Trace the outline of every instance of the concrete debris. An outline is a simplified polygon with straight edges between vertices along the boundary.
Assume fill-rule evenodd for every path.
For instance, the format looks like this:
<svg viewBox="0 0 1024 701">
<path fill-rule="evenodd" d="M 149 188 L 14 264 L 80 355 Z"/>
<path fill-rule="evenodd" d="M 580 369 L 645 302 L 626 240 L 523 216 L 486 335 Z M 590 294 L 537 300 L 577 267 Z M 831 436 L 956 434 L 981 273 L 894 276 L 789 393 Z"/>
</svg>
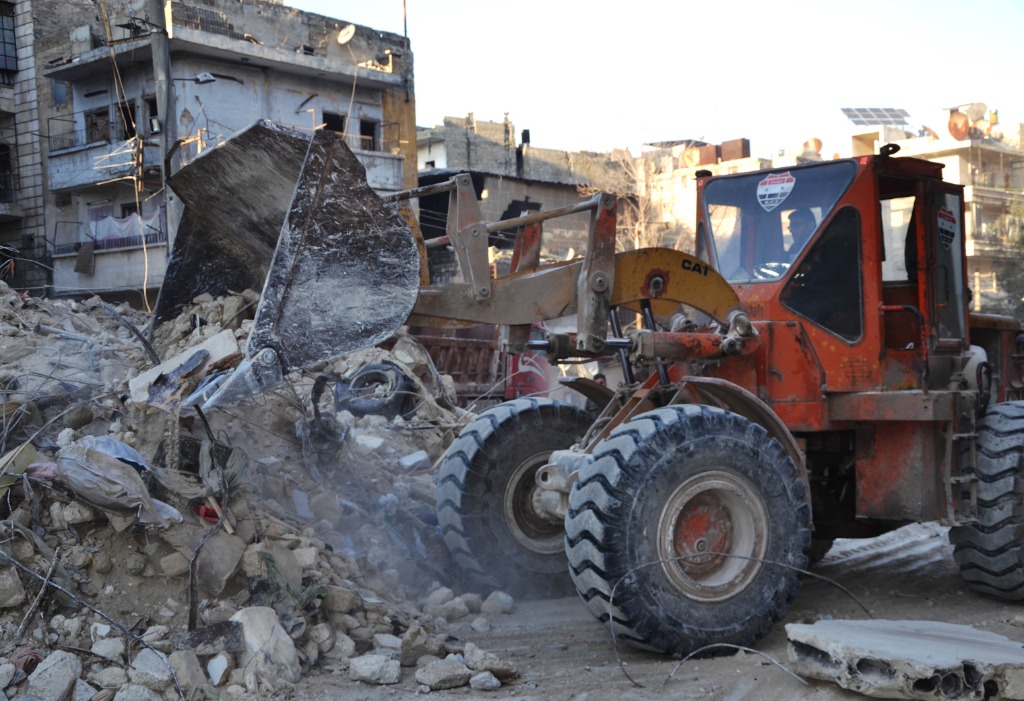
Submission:
<svg viewBox="0 0 1024 701">
<path fill-rule="evenodd" d="M 94 642 L 90 649 L 92 653 L 98 656 L 116 662 L 122 662 L 126 648 L 123 639 L 119 638 L 104 638 Z"/>
<path fill-rule="evenodd" d="M 157 692 L 144 686 L 133 684 L 126 684 L 119 689 L 113 698 L 113 701 L 164 701 L 163 696 Z"/>
<path fill-rule="evenodd" d="M 0 569 L 0 608 L 10 608 L 20 606 L 25 603 L 27 598 L 24 587 L 14 567 L 4 567 Z"/>
<path fill-rule="evenodd" d="M 834 681 L 842 687 L 876 698 L 952 699 L 1024 699 L 1024 646 L 1005 637 L 966 626 L 933 621 L 857 620 L 826 620 L 810 624 L 788 624 L 786 628 L 793 671 L 814 678 Z"/>
<path fill-rule="evenodd" d="M 417 682 L 426 686 L 432 691 L 455 688 L 467 685 L 474 673 L 455 655 L 450 655 L 441 660 L 435 660 L 417 668 L 415 677 Z"/>
<path fill-rule="evenodd" d="M 389 655 L 375 654 L 368 654 L 350 659 L 349 675 L 352 680 L 381 685 L 399 683 L 401 672 L 399 662 Z"/>
<path fill-rule="evenodd" d="M 228 653 L 220 652 L 208 659 L 206 667 L 207 674 L 213 686 L 218 687 L 224 684 L 233 668 L 233 663 L 232 658 Z"/>
<path fill-rule="evenodd" d="M 511 614 L 514 608 L 514 600 L 512 596 L 504 592 L 496 591 L 490 594 L 483 602 L 479 611 L 486 614 Z"/>
<path fill-rule="evenodd" d="M 63 701 L 71 692 L 82 673 L 83 667 L 78 657 L 72 653 L 58 649 L 42 660 L 28 678 L 28 693 L 46 701 Z"/>
<path fill-rule="evenodd" d="M 222 367 L 240 357 L 238 342 L 233 332 L 227 329 L 197 345 L 184 351 L 155 367 L 145 371 L 130 379 L 128 384 L 132 402 L 157 407 L 169 412 L 188 414 L 193 411 L 191 406 L 182 406 L 181 401 L 196 390 L 201 380 L 214 368 Z"/>
<path fill-rule="evenodd" d="M 499 679 L 504 680 L 510 679 L 518 674 L 518 669 L 514 662 L 500 658 L 493 653 L 487 652 L 481 649 L 472 642 L 466 642 L 464 656 L 467 667 L 478 672 L 489 672 Z"/>
<path fill-rule="evenodd" d="M 159 691 L 169 688 L 173 681 L 173 669 L 166 655 L 153 649 L 147 648 L 138 653 L 128 670 L 129 679 L 136 684 Z"/>
<path fill-rule="evenodd" d="M 432 468 L 465 417 L 439 403 L 406 339 L 393 352 L 373 347 L 318 366 L 313 374 L 351 379 L 367 366 L 398 372 L 408 399 L 397 412 L 385 396 L 340 402 L 328 392 L 313 406 L 315 377 L 291 376 L 288 389 L 205 417 L 191 416 L 181 400 L 237 356 L 238 342 L 248 336 L 257 293 L 200 298 L 152 334 L 157 359 L 96 299 L 79 302 L 21 297 L 0 285 L 0 631 L 16 631 L 47 576 L 65 591 L 46 590 L 20 639 L 5 636 L 6 657 L 0 657 L 0 699 L 234 699 L 275 696 L 306 674 L 337 673 L 340 684 L 410 682 L 425 673 L 429 688 L 465 687 L 475 673 L 483 690 L 514 673 L 515 667 L 462 642 L 478 667 L 444 656 L 455 648 L 446 628 L 477 613 L 509 613 L 514 605 L 509 595 L 454 591 L 453 567 L 436 524 Z M 122 304 L 115 312 L 144 333 L 149 317 Z"/>
<path fill-rule="evenodd" d="M 293 640 L 283 627 L 275 610 L 268 607 L 250 607 L 241 610 L 230 619 L 241 624 L 243 641 L 245 648 L 239 655 L 239 666 L 245 670 L 245 686 L 250 691 L 257 691 L 261 683 L 272 686 L 280 680 L 292 683 L 298 680 L 301 674 L 301 665 Z"/>
<path fill-rule="evenodd" d="M 490 672 L 481 672 L 474 675 L 470 678 L 469 685 L 473 690 L 495 690 L 501 688 L 501 683 L 497 677 Z"/>
<path fill-rule="evenodd" d="M 430 457 L 426 451 L 420 450 L 400 458 L 398 463 L 403 472 L 411 472 L 426 469 L 430 467 L 432 463 Z"/>
<path fill-rule="evenodd" d="M 207 682 L 198 656 L 190 650 L 180 650 L 171 653 L 168 657 L 168 661 L 173 670 L 175 679 L 187 696 L 194 693 L 205 686 Z"/>
</svg>

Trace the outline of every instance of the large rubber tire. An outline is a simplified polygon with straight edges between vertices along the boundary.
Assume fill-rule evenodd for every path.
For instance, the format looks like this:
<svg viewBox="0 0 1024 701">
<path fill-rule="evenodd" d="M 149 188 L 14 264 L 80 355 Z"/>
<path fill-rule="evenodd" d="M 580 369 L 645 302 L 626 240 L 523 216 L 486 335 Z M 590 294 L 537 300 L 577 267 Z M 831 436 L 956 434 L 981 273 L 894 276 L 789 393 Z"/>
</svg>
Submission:
<svg viewBox="0 0 1024 701">
<path fill-rule="evenodd" d="M 480 414 L 451 445 L 437 475 L 437 515 L 445 541 L 459 570 L 457 574 L 463 584 L 474 591 L 489 592 L 498 588 L 523 598 L 542 598 L 573 595 L 574 589 L 568 574 L 563 548 L 564 522 L 536 512 L 532 500 L 537 490 L 535 475 L 554 451 L 568 448 L 584 434 L 591 420 L 581 409 L 546 398 L 528 398 L 502 403 Z"/>
<path fill-rule="evenodd" d="M 701 405 L 676 405 L 645 413 L 620 426 L 595 448 L 595 460 L 583 469 L 570 495 L 566 529 L 566 547 L 572 579 L 590 611 L 603 621 L 615 620 L 616 634 L 634 646 L 672 655 L 684 655 L 712 643 L 748 645 L 763 636 L 786 611 L 800 584 L 796 568 L 805 569 L 811 540 L 810 513 L 804 485 L 783 447 L 762 428 L 733 413 Z"/>
<path fill-rule="evenodd" d="M 976 463 L 978 518 L 977 524 L 950 528 L 949 538 L 954 545 L 954 557 L 961 575 L 973 590 L 996 598 L 1014 601 L 1024 600 L 1024 402 L 1017 401 L 992 405 L 976 427 L 977 443 Z"/>
</svg>

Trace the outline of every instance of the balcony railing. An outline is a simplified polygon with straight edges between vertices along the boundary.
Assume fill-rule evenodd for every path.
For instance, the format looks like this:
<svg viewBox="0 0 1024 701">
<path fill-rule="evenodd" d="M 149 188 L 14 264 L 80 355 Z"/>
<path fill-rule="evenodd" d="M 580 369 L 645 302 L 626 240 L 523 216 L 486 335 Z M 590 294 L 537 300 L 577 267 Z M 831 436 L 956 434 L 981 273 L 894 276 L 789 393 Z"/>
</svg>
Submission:
<svg viewBox="0 0 1024 701">
<path fill-rule="evenodd" d="M 79 112 L 74 115 L 48 118 L 49 151 L 52 152 L 81 147 L 95 143 L 105 143 L 125 141 L 135 135 L 133 128 L 120 119 L 110 119 L 103 109 Z"/>
<path fill-rule="evenodd" d="M 84 244 L 90 242 L 94 245 L 94 250 L 99 251 L 128 248 L 167 243 L 167 232 L 162 217 L 162 211 L 154 214 L 148 219 L 141 219 L 136 213 L 122 219 L 107 218 L 89 223 L 75 222 L 56 222 L 54 239 L 51 243 L 52 256 L 76 254 Z"/>
</svg>

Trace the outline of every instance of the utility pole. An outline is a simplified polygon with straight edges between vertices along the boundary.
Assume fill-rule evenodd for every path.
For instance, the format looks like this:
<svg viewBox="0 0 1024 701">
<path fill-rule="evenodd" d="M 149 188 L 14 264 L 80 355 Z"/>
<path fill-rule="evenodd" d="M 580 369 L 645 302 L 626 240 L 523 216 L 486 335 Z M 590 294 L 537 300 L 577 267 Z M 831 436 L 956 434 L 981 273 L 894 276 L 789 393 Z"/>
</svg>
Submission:
<svg viewBox="0 0 1024 701">
<path fill-rule="evenodd" d="M 181 204 L 167 187 L 167 179 L 170 174 L 169 149 L 176 141 L 176 113 L 173 83 L 170 74 L 170 55 L 169 42 L 172 24 L 170 0 L 165 3 L 160 0 L 146 0 L 146 12 L 150 17 L 152 57 L 156 98 L 159 123 L 159 144 L 161 181 L 168 238 L 168 250 L 172 250 L 173 240 L 181 215 Z"/>
</svg>

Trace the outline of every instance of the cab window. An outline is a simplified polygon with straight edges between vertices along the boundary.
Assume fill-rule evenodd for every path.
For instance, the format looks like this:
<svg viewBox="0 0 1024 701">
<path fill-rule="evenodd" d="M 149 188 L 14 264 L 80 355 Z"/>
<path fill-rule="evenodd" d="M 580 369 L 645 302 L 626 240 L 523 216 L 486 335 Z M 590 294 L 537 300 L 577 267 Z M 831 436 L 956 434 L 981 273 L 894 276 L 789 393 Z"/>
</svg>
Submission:
<svg viewBox="0 0 1024 701">
<path fill-rule="evenodd" d="M 826 229 L 794 271 L 781 296 L 782 303 L 792 311 L 847 341 L 854 342 L 863 335 L 863 298 L 861 282 L 861 223 L 858 211 L 852 207 L 845 207 L 836 213 Z"/>
</svg>

